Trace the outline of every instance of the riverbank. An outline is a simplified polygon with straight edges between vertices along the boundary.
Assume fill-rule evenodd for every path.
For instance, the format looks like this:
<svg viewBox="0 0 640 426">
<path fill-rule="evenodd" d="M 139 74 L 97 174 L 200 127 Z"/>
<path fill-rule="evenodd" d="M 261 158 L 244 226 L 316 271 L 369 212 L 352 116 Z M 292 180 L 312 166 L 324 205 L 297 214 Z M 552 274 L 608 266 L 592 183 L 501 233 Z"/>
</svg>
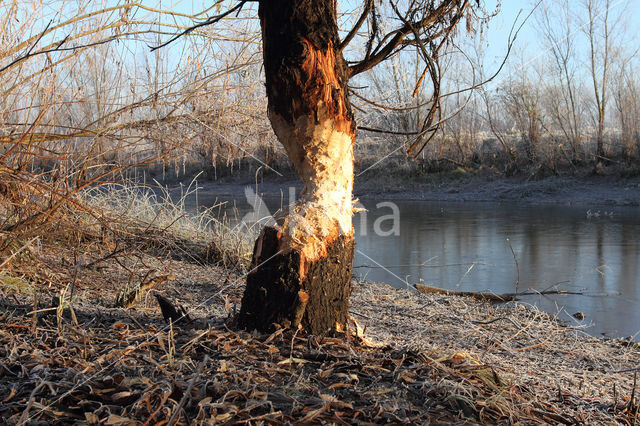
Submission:
<svg viewBox="0 0 640 426">
<path fill-rule="evenodd" d="M 0 297 L 0 418 L 9 423 L 82 421 L 92 424 L 137 424 L 147 422 L 215 423 L 260 422 L 283 424 L 288 422 L 352 424 L 371 423 L 479 422 L 490 423 L 632 423 L 638 420 L 638 388 L 633 390 L 640 360 L 640 346 L 623 339 L 600 340 L 543 312 L 524 305 L 494 305 L 465 297 L 420 294 L 367 282 L 353 282 L 351 314 L 360 327 L 360 336 L 313 336 L 281 330 L 269 336 L 235 330 L 233 319 L 239 307 L 246 273 L 241 266 L 219 266 L 220 256 L 192 256 L 212 251 L 194 240 L 188 252 L 167 233 L 142 239 L 122 250 L 87 240 L 76 247 L 48 243 L 27 249 L 10 267 L 24 275 L 5 282 Z M 153 294 L 162 295 L 187 312 L 190 319 L 167 324 Z M 137 288 L 136 283 L 145 288 L 128 308 L 116 306 L 118 296 Z"/>
<path fill-rule="evenodd" d="M 498 293 L 513 292 L 516 285 L 533 293 L 553 289 L 566 291 L 571 294 L 526 297 L 526 301 L 554 314 L 561 310 L 564 319 L 579 311 L 590 325 L 589 333 L 597 336 L 638 338 L 639 308 L 636 282 L 638 257 L 634 237 L 640 230 L 640 180 L 586 175 L 581 178 L 553 177 L 537 181 L 460 171 L 446 175 L 429 175 L 430 181 L 393 181 L 392 177 L 356 183 L 356 196 L 369 211 L 355 215 L 357 250 L 354 271 L 358 276 L 403 287 L 420 283 L 451 290 L 485 291 Z M 200 206 L 211 206 L 216 200 L 227 202 L 220 210 L 233 219 L 249 222 L 256 217 L 266 217 L 288 202 L 290 179 L 270 180 L 266 179 L 258 185 L 228 182 L 213 190 L 210 183 L 201 184 Z M 386 201 L 393 201 L 397 210 L 396 236 L 376 231 L 376 223 L 386 230 L 391 229 L 391 221 L 381 222 L 380 218 L 393 212 L 389 207 L 375 207 Z M 254 191 L 265 194 L 257 205 Z M 296 197 L 300 194 L 300 186 L 293 181 Z"/>
<path fill-rule="evenodd" d="M 484 174 L 468 176 L 461 171 L 457 176 L 436 177 L 426 182 L 389 182 L 384 179 L 380 182 L 361 180 L 357 186 L 357 195 L 364 197 L 382 191 L 388 199 L 413 199 L 418 200 L 471 202 L 475 201 L 508 202 L 566 205 L 601 205 L 640 206 L 640 178 L 630 178 L 624 179 L 606 176 L 560 177 L 550 177 L 540 180 L 528 180 L 521 177 L 496 177 Z"/>
<path fill-rule="evenodd" d="M 524 177 L 506 177 L 488 172 L 467 172 L 461 169 L 458 171 L 407 178 L 384 174 L 373 170 L 356 177 L 354 185 L 354 196 L 362 198 L 372 197 L 389 199 L 465 202 L 509 202 L 566 205 L 605 206 L 640 206 L 640 177 L 624 178 L 612 176 L 597 176 L 587 175 L 562 177 L 554 176 L 539 180 L 529 180 Z M 247 185 L 261 194 L 288 197 L 288 188 L 295 188 L 298 195 L 301 187 L 295 176 L 281 176 L 269 175 L 257 180 L 253 177 L 237 177 L 199 183 L 202 192 L 227 197 L 241 197 Z"/>
<path fill-rule="evenodd" d="M 135 424 L 154 423 L 333 423 L 338 424 L 389 423 L 423 424 L 433 422 L 460 423 L 631 423 L 639 421 L 636 374 L 640 363 L 640 346 L 630 340 L 591 338 L 575 323 L 567 324 L 528 305 L 494 305 L 465 297 L 417 293 L 366 282 L 354 282 L 351 303 L 352 327 L 359 335 L 314 336 L 282 330 L 268 336 L 236 329 L 233 320 L 240 306 L 252 242 L 210 219 L 209 214 L 187 214 L 184 204 L 174 206 L 143 191 L 113 188 L 89 193 L 77 201 L 82 207 L 54 211 L 48 220 L 21 233 L 1 231 L 3 252 L 0 283 L 0 420 L 10 424 L 39 423 Z M 155 296 L 160 296 L 189 317 L 167 323 Z M 244 194 L 244 184 L 236 183 L 234 187 Z"/>
</svg>

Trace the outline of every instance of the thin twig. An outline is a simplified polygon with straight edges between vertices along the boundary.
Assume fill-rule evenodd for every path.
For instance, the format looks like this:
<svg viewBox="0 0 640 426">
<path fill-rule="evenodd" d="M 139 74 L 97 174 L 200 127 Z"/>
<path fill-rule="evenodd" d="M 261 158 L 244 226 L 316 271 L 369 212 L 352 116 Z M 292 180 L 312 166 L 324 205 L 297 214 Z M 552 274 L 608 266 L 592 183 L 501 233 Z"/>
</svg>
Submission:
<svg viewBox="0 0 640 426">
<path fill-rule="evenodd" d="M 476 263 L 472 263 L 464 274 L 460 279 L 456 285 L 455 287 L 457 290 L 462 283 L 464 279 L 472 270 L 475 267 Z"/>
<path fill-rule="evenodd" d="M 517 296 L 518 292 L 519 280 L 520 280 L 519 267 L 518 261 L 512 246 L 509 238 L 507 238 L 506 241 L 512 253 L 515 264 L 516 272 L 517 274 L 515 286 L 515 295 Z"/>
<path fill-rule="evenodd" d="M 0 268 L 2 268 L 7 264 L 16 256 L 22 252 L 25 248 L 30 247 L 33 242 L 39 238 L 39 236 L 36 236 L 23 245 L 22 246 L 22 247 L 12 254 L 0 264 Z"/>
<path fill-rule="evenodd" d="M 35 401 L 35 396 L 42 388 L 46 382 L 42 380 L 36 388 L 35 387 L 31 393 L 26 407 L 17 423 L 18 425 L 22 425 L 26 423 L 32 417 L 28 414 Z"/>
<path fill-rule="evenodd" d="M 177 34 L 172 37 L 167 41 L 157 46 L 153 47 L 149 46 L 152 52 L 166 46 L 175 41 L 181 37 L 187 35 L 196 29 L 202 27 L 210 25 L 218 22 L 227 16 L 235 12 L 239 13 L 245 4 L 246 3 L 253 0 L 242 0 L 239 4 L 232 8 L 218 15 L 211 17 L 200 23 L 194 25 Z"/>
<path fill-rule="evenodd" d="M 203 359 L 194 373 L 179 403 L 167 424 L 169 426 L 173 426 L 180 417 L 180 413 L 187 399 L 190 395 L 196 381 L 201 375 L 204 367 L 208 361 L 208 355 L 205 355 L 204 359 Z M 189 422 L 187 418 L 187 425 Z"/>
</svg>

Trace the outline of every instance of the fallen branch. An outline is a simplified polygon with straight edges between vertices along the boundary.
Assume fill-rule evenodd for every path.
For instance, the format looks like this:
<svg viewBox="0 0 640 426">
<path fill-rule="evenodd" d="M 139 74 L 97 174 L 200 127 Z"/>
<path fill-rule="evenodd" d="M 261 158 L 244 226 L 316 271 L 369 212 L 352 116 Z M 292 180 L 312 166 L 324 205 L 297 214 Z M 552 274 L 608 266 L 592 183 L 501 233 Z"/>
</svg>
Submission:
<svg viewBox="0 0 640 426">
<path fill-rule="evenodd" d="M 500 295 L 491 293 L 448 290 L 430 286 L 418 284 L 414 287 L 420 292 L 426 294 L 438 294 L 471 297 L 476 299 L 500 302 L 503 302 L 517 300 L 513 294 L 506 294 Z"/>
<path fill-rule="evenodd" d="M 583 295 L 583 292 L 574 292 L 563 290 L 546 290 L 541 292 L 535 291 L 520 293 L 506 293 L 500 294 L 481 292 L 458 291 L 445 289 L 419 284 L 415 284 L 415 288 L 420 292 L 426 294 L 441 294 L 446 295 L 470 297 L 481 300 L 497 302 L 501 303 L 511 301 L 515 301 L 520 300 L 519 296 L 543 295 L 560 294 Z"/>
</svg>

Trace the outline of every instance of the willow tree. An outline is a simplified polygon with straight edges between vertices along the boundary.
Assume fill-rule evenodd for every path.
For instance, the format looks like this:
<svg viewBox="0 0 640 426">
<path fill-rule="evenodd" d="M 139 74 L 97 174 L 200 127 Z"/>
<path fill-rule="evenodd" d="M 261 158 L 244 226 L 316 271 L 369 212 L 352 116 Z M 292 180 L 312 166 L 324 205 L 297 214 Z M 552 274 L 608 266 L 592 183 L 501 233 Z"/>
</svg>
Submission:
<svg viewBox="0 0 640 426">
<path fill-rule="evenodd" d="M 245 328 L 266 331 L 278 324 L 287 327 L 302 327 L 314 334 L 342 328 L 347 323 L 354 244 L 352 191 L 354 175 L 353 154 L 356 126 L 349 100 L 349 80 L 410 47 L 419 53 L 424 65 L 421 81 L 427 76 L 433 87 L 433 95 L 424 121 L 410 150 L 415 153 L 429 140 L 438 124 L 440 69 L 438 65 L 439 53 L 460 22 L 481 5 L 465 0 L 401 0 L 395 1 L 363 0 L 353 26 L 344 30 L 341 40 L 338 25 L 336 0 L 260 0 L 258 10 L 262 33 L 264 66 L 269 120 L 304 186 L 299 200 L 276 218 L 276 223 L 263 229 L 255 244 L 251 266 L 239 316 L 239 325 Z M 239 10 L 247 1 L 243 2 L 204 23 L 209 24 Z M 347 46 L 351 55 L 361 54 L 359 59 L 348 62 L 343 55 Z M 380 24 L 386 14 L 384 32 Z M 390 23 L 397 27 L 388 29 Z"/>
</svg>

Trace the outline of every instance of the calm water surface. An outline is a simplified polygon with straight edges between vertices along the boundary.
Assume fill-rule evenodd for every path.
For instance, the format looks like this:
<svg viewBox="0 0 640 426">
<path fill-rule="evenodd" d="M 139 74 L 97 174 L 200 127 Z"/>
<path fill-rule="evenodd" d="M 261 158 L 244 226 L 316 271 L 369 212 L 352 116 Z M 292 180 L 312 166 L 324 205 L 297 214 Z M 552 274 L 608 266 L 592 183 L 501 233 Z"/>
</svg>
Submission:
<svg viewBox="0 0 640 426">
<path fill-rule="evenodd" d="M 398 235 L 382 235 L 392 231 L 391 207 L 377 205 L 386 200 L 364 199 L 360 202 L 369 211 L 354 216 L 357 247 L 353 272 L 359 277 L 400 287 L 421 283 L 446 289 L 500 293 L 514 292 L 517 279 L 520 291 L 565 290 L 582 294 L 523 296 L 521 302 L 533 304 L 550 313 L 558 313 L 571 324 L 591 324 L 587 331 L 595 335 L 640 337 L 640 210 L 636 207 L 617 207 L 522 205 L 495 203 L 445 203 L 418 201 L 394 201 L 399 210 Z M 226 212 L 239 219 L 253 209 L 241 195 Z M 265 210 L 274 213 L 283 203 L 279 197 L 265 197 Z M 200 205 L 211 205 L 216 195 L 199 193 Z M 570 315 L 580 311 L 587 315 L 584 321 L 577 321 Z M 513 249 L 519 268 L 518 274 L 507 238 Z"/>
<path fill-rule="evenodd" d="M 405 279 L 410 283 L 421 282 L 443 288 L 468 291 L 513 292 L 519 274 L 519 291 L 568 290 L 582 295 L 539 295 L 522 297 L 522 302 L 534 304 L 550 313 L 562 312 L 561 316 L 572 323 L 579 322 L 569 315 L 578 312 L 586 313 L 586 322 L 595 324 L 587 330 L 593 334 L 616 336 L 637 336 L 640 329 L 640 218 L 638 208 L 596 208 L 536 205 L 513 205 L 489 203 L 466 203 L 400 202 L 400 235 L 381 238 L 374 234 L 371 219 L 367 218 L 367 232 L 359 237 L 355 265 L 372 265 L 374 261 L 390 268 L 356 268 L 356 273 L 369 279 L 402 286 Z M 389 209 L 372 209 L 368 214 L 372 217 L 389 214 Z M 518 275 L 507 238 L 511 244 L 518 262 Z M 363 200 L 363 204 L 375 208 L 375 201 Z"/>
</svg>

